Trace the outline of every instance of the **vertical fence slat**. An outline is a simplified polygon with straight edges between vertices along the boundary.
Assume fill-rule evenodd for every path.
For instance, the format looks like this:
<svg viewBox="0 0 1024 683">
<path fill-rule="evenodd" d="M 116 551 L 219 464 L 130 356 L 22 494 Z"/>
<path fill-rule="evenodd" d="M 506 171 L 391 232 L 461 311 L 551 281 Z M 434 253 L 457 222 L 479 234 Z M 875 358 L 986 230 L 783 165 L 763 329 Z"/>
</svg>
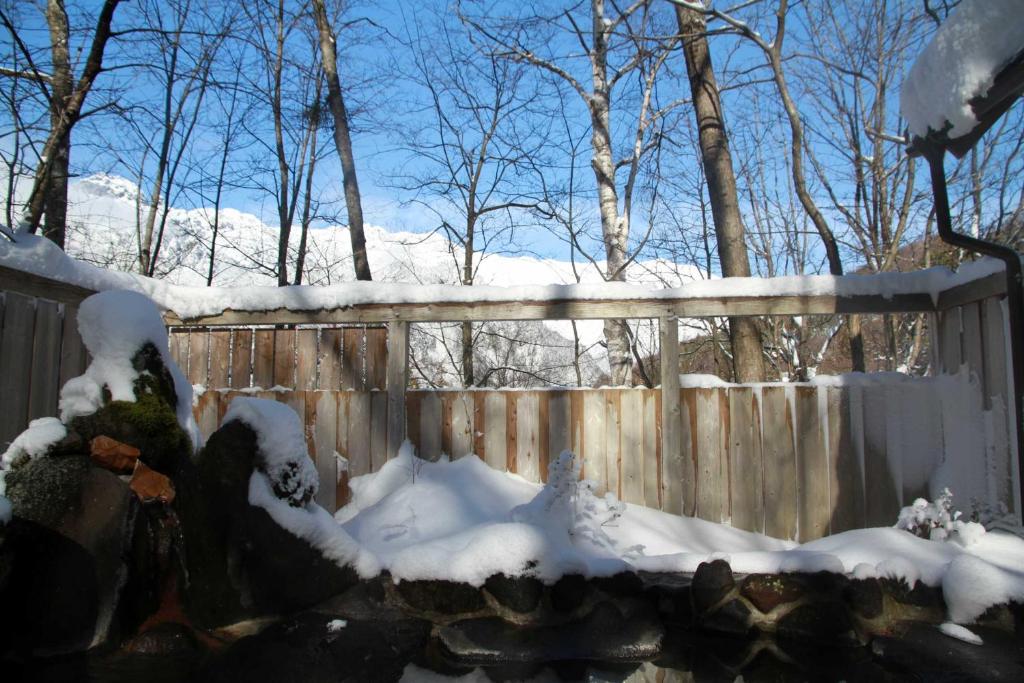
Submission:
<svg viewBox="0 0 1024 683">
<path fill-rule="evenodd" d="M 938 313 L 939 339 L 939 355 L 943 372 L 950 374 L 956 374 L 962 362 L 960 308 L 953 308 Z"/>
<path fill-rule="evenodd" d="M 761 532 L 764 527 L 764 505 L 763 496 L 760 412 L 754 392 L 751 388 L 732 387 L 728 391 L 729 397 L 730 431 L 729 435 L 731 520 L 733 526 L 746 530 Z"/>
<path fill-rule="evenodd" d="M 342 388 L 342 380 L 343 330 L 335 328 L 321 330 L 319 353 L 319 388 L 323 390 L 337 390 Z"/>
<path fill-rule="evenodd" d="M 251 329 L 237 329 L 233 331 L 231 350 L 231 366 L 230 387 L 240 389 L 249 388 L 252 384 L 252 349 L 253 333 Z"/>
<path fill-rule="evenodd" d="M 401 445 L 407 437 L 406 399 L 409 380 L 409 323 L 402 321 L 392 321 L 387 331 L 387 350 L 386 383 L 388 420 L 387 427 L 387 458 L 390 459 L 396 456 Z"/>
<path fill-rule="evenodd" d="M 1013 454 L 1011 448 L 1014 426 L 1009 418 L 1008 369 L 1009 362 L 1006 355 L 1006 330 L 1001 301 L 997 298 L 990 298 L 985 301 L 981 310 L 982 328 L 982 345 L 985 363 L 983 406 L 990 411 L 992 419 L 992 431 L 993 477 L 996 483 L 998 500 L 1005 501 L 1010 511 L 1015 509 L 1014 474 Z"/>
<path fill-rule="evenodd" d="M 348 442 L 349 432 L 349 392 L 333 391 L 328 393 L 333 396 L 336 404 L 335 449 L 346 461 L 348 465 L 348 471 L 336 473 L 337 483 L 335 487 L 335 504 L 338 508 L 348 503 L 350 498 L 349 481 L 353 475 Z"/>
<path fill-rule="evenodd" d="M 834 534 L 864 526 L 865 521 L 864 500 L 864 480 L 854 438 L 854 430 L 860 426 L 851 424 L 851 387 L 827 387 L 830 491 L 832 510 L 830 525 L 830 533 Z"/>
<path fill-rule="evenodd" d="M 643 397 L 639 390 L 622 390 L 621 397 L 620 451 L 622 479 L 621 484 L 623 500 L 627 502 L 642 505 L 644 501 L 642 461 L 643 455 Z"/>
<path fill-rule="evenodd" d="M 430 461 L 436 461 L 442 453 L 441 431 L 442 425 L 442 410 L 440 397 L 437 392 L 428 391 L 422 393 L 420 399 L 419 439 L 420 443 L 418 445 L 420 457 Z"/>
<path fill-rule="evenodd" d="M 61 386 L 68 380 L 81 374 L 85 370 L 88 354 L 77 328 L 77 318 L 78 306 L 65 305 L 63 310 L 61 352 L 59 382 Z M 2 318 L 2 305 L 0 305 L 0 318 Z"/>
<path fill-rule="evenodd" d="M 678 330 L 679 324 L 677 319 L 665 317 L 659 320 L 661 371 L 661 412 L 659 418 L 661 430 L 661 508 L 670 513 L 681 514 L 684 508 L 683 495 L 684 459 L 683 444 L 684 434 L 682 425 L 683 415 L 679 383 L 679 353 Z"/>
<path fill-rule="evenodd" d="M 207 386 L 208 382 L 209 330 L 205 328 L 195 328 L 190 331 L 189 338 L 189 350 L 188 379 L 191 384 Z"/>
<path fill-rule="evenodd" d="M 300 329 L 295 331 L 296 357 L 296 382 L 294 386 L 298 390 L 312 390 L 317 389 L 317 343 L 318 329 Z"/>
<path fill-rule="evenodd" d="M 369 473 L 372 469 L 370 443 L 371 438 L 370 429 L 371 412 L 370 395 L 365 392 L 344 392 L 348 405 L 347 434 L 348 456 L 350 463 L 350 475 L 354 477 Z"/>
<path fill-rule="evenodd" d="M 387 372 L 387 328 L 366 328 L 366 384 L 368 389 L 385 389 Z"/>
<path fill-rule="evenodd" d="M 963 361 L 968 367 L 971 373 L 976 376 L 984 389 L 984 381 L 986 376 L 984 367 L 985 361 L 983 354 L 980 304 L 976 302 L 961 306 L 961 318 Z"/>
<path fill-rule="evenodd" d="M 518 426 L 518 421 L 519 417 L 517 403 L 520 396 L 520 392 L 505 392 L 506 404 L 506 445 L 505 450 L 507 471 L 517 473 L 518 437 L 519 439 Z"/>
<path fill-rule="evenodd" d="M 295 377 L 295 343 L 296 329 L 276 329 L 274 333 L 273 374 L 273 385 L 288 388 L 296 388 Z"/>
<path fill-rule="evenodd" d="M 11 441 L 27 426 L 31 373 L 31 363 L 35 312 L 33 299 L 13 292 L 7 292 L 4 310 L 2 337 L 0 344 L 0 392 L 4 399 L 4 408 L 0 412 L 0 447 Z"/>
<path fill-rule="evenodd" d="M 899 508 L 899 498 L 888 462 L 888 417 L 887 402 L 884 395 L 867 396 L 867 388 L 862 400 L 863 421 L 863 446 L 865 489 L 865 513 L 868 526 L 890 526 L 894 523 L 895 515 Z"/>
<path fill-rule="evenodd" d="M 59 391 L 59 378 L 61 347 L 62 325 L 59 304 L 50 301 L 37 300 L 31 362 L 30 396 L 26 397 L 29 402 L 29 420 L 56 415 Z M 12 397 L 7 394 L 7 401 Z"/>
<path fill-rule="evenodd" d="M 455 396 L 456 392 L 450 391 L 442 391 L 437 393 L 441 403 L 441 452 L 454 459 L 454 454 L 452 446 L 452 402 Z"/>
<path fill-rule="evenodd" d="M 477 427 L 478 431 L 483 432 L 485 462 L 491 467 L 500 471 L 505 471 L 507 467 L 506 440 L 507 413 L 506 402 L 507 393 L 496 391 L 489 391 L 484 394 L 484 423 L 483 428 Z"/>
<path fill-rule="evenodd" d="M 572 449 L 572 417 L 570 392 L 559 390 L 555 390 L 549 393 L 548 404 L 548 449 L 549 461 L 554 461 L 563 451 Z"/>
<path fill-rule="evenodd" d="M 516 459 L 517 473 L 530 481 L 541 482 L 539 462 L 540 440 L 539 415 L 539 395 L 537 391 L 528 391 L 521 393 L 518 397 L 516 406 L 517 412 L 517 450 Z"/>
<path fill-rule="evenodd" d="M 230 352 L 231 344 L 231 330 L 210 330 L 209 337 L 209 374 L 207 387 L 211 389 L 221 389 L 229 387 Z"/>
<path fill-rule="evenodd" d="M 275 353 L 274 349 L 275 341 L 274 330 L 266 329 L 254 330 L 253 380 L 253 386 L 268 389 L 274 386 L 274 361 Z"/>
<path fill-rule="evenodd" d="M 374 471 L 378 471 L 387 461 L 388 457 L 387 447 L 388 425 L 387 417 L 388 405 L 388 397 L 386 393 L 378 391 L 370 392 L 371 402 L 371 431 L 370 436 L 371 458 L 371 465 Z"/>
<path fill-rule="evenodd" d="M 814 387 L 795 387 L 798 437 L 797 442 L 797 469 L 799 508 L 798 535 L 801 542 L 820 538 L 828 534 L 831 511 L 831 503 L 828 485 L 828 464 L 818 390 Z"/>
<path fill-rule="evenodd" d="M 342 361 L 342 389 L 364 390 L 366 386 L 364 374 L 364 328 L 345 328 L 343 334 L 343 341 L 344 351 Z"/>
<path fill-rule="evenodd" d="M 622 416 L 621 402 L 622 390 L 614 389 L 602 391 L 605 405 L 604 418 L 604 428 L 605 440 L 603 445 L 604 449 L 606 466 L 606 489 L 622 500 L 623 495 L 622 484 L 622 461 L 621 440 Z M 600 438 L 599 430 L 596 438 Z"/>
<path fill-rule="evenodd" d="M 474 428 L 473 419 L 473 396 L 465 392 L 459 392 L 454 395 L 451 404 L 451 423 L 452 427 L 451 448 L 451 454 L 453 458 L 460 458 L 473 452 L 473 432 Z"/>
<path fill-rule="evenodd" d="M 643 496 L 643 504 L 656 510 L 660 507 L 661 493 L 659 484 L 660 480 L 660 426 L 659 399 L 660 391 L 645 389 L 637 392 L 641 394 L 642 404 L 641 423 L 642 435 L 642 455 L 640 459 L 642 470 Z"/>
<path fill-rule="evenodd" d="M 702 389 L 696 389 L 697 448 L 696 516 L 709 521 L 718 522 L 722 520 L 724 509 L 722 494 L 722 477 L 721 464 L 722 452 L 720 436 L 721 427 L 720 403 L 717 389 Z"/>
<path fill-rule="evenodd" d="M 189 330 L 184 328 L 176 328 L 169 332 L 168 342 L 171 358 L 184 374 L 188 375 L 189 345 Z M 77 308 L 74 315 L 77 317 Z M 75 330 L 77 334 L 77 324 Z"/>
<path fill-rule="evenodd" d="M 305 392 L 307 420 L 312 427 L 313 457 L 319 480 L 319 486 L 316 498 L 317 503 L 332 513 L 337 509 L 337 495 L 338 475 L 335 455 L 338 409 L 337 393 L 333 392 L 319 392 L 309 391 Z"/>
<path fill-rule="evenodd" d="M 771 536 L 786 539 L 795 539 L 797 531 L 797 494 L 796 455 L 794 443 L 794 418 L 785 388 L 780 386 L 762 388 L 762 446 L 765 517 L 765 533 Z"/>
<path fill-rule="evenodd" d="M 609 488 L 607 452 L 612 450 L 617 454 L 617 448 L 608 449 L 606 438 L 606 419 L 605 397 L 597 392 L 580 392 L 582 400 L 582 440 L 583 476 L 595 483 L 598 493 L 607 490 L 617 491 L 613 488 Z M 613 414 L 612 419 L 618 420 Z"/>
</svg>

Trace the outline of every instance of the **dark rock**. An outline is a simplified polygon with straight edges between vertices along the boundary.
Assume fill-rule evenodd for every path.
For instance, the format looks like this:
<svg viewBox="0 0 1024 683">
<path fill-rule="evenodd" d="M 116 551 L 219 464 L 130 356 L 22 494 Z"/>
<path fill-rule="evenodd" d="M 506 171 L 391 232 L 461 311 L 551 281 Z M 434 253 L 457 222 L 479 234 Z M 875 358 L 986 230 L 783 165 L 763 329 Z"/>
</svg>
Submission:
<svg viewBox="0 0 1024 683">
<path fill-rule="evenodd" d="M 268 613 L 290 613 L 313 606 L 352 587 L 359 580 L 352 568 L 339 566 L 307 541 L 280 527 L 266 511 L 248 503 L 249 481 L 257 460 L 257 437 L 255 432 L 240 421 L 231 421 L 211 435 L 195 466 L 185 465 L 174 481 L 177 495 L 174 506 L 181 518 L 184 531 L 189 580 L 186 592 L 186 610 L 202 626 L 217 626 Z"/>
<path fill-rule="evenodd" d="M 854 644 L 858 642 L 856 634 L 853 629 L 853 624 L 845 606 L 839 601 L 811 602 L 798 606 L 779 620 L 776 631 L 780 638 L 791 638 L 831 644 Z"/>
<path fill-rule="evenodd" d="M 635 573 L 630 571 L 625 571 L 609 577 L 600 577 L 590 580 L 594 587 L 609 595 L 619 597 L 634 597 L 643 593 L 644 589 L 644 584 L 640 577 Z"/>
<path fill-rule="evenodd" d="M 345 627 L 333 633 L 326 627 L 331 617 L 309 612 L 271 626 L 259 634 L 238 641 L 219 656 L 211 658 L 195 680 L 214 682 L 231 681 L 289 683 L 352 681 L 395 681 L 401 678 L 404 667 L 421 653 L 429 639 L 430 624 L 422 621 L 376 622 L 349 621 Z"/>
<path fill-rule="evenodd" d="M 581 575 L 573 574 L 563 576 L 550 588 L 550 602 L 553 609 L 560 612 L 570 612 L 574 611 L 582 606 L 589 592 L 589 587 L 586 578 Z"/>
<path fill-rule="evenodd" d="M 928 586 L 919 581 L 910 586 L 902 579 L 886 579 L 881 580 L 882 590 L 899 603 L 915 607 L 945 609 L 941 588 Z"/>
<path fill-rule="evenodd" d="M 720 559 L 710 562 L 701 563 L 694 574 L 691 585 L 694 608 L 697 613 L 701 614 L 720 602 L 735 586 L 735 582 L 730 565 L 726 561 Z"/>
<path fill-rule="evenodd" d="M 700 621 L 700 627 L 704 630 L 716 633 L 739 636 L 747 635 L 751 625 L 751 610 L 743 601 L 737 598 L 726 603 L 712 612 L 703 616 Z"/>
<path fill-rule="evenodd" d="M 753 606 L 763 613 L 770 612 L 779 605 L 796 601 L 804 594 L 803 585 L 795 575 L 789 574 L 754 574 L 746 577 L 741 583 L 741 594 L 751 602 Z"/>
<path fill-rule="evenodd" d="M 123 651 L 134 654 L 147 655 L 155 655 L 167 657 L 180 656 L 198 656 L 202 650 L 194 633 L 184 625 L 169 622 L 161 624 L 134 637 L 121 647 Z"/>
<path fill-rule="evenodd" d="M 812 573 L 799 574 L 799 579 L 805 586 L 808 593 L 816 593 L 823 596 L 834 596 L 841 595 L 850 582 L 849 578 L 842 574 L 826 571 L 820 571 Z"/>
<path fill-rule="evenodd" d="M 499 604 L 513 611 L 520 613 L 530 613 L 538 608 L 544 593 L 544 586 L 537 578 L 524 576 L 510 577 L 502 574 L 496 574 L 488 578 L 485 583 L 485 589 Z"/>
<path fill-rule="evenodd" d="M 876 579 L 852 580 L 844 592 L 846 602 L 856 614 L 865 619 L 875 619 L 883 614 L 883 593 L 879 583 Z"/>
<path fill-rule="evenodd" d="M 105 642 L 117 632 L 116 614 L 125 576 L 124 556 L 129 555 L 138 506 L 126 485 L 114 474 L 91 466 L 87 457 L 39 458 L 9 472 L 7 494 L 12 503 L 14 519 L 6 526 L 0 566 L 6 565 L 7 578 L 3 590 L 4 637 L 0 637 L 0 648 L 29 649 L 38 653 L 76 652 Z"/>
<path fill-rule="evenodd" d="M 450 615 L 474 613 L 484 608 L 486 604 L 479 590 L 467 584 L 438 580 L 424 580 L 422 581 L 401 581 L 396 585 L 397 591 L 406 604 L 418 611 Z"/>
<path fill-rule="evenodd" d="M 643 661 L 656 657 L 660 653 L 664 630 L 653 611 L 626 616 L 610 603 L 600 603 L 583 619 L 562 625 L 531 628 L 517 627 L 495 618 L 467 620 L 438 629 L 438 637 L 447 656 L 462 664 L 495 665 L 510 662 L 538 662 L 568 660 Z"/>
</svg>

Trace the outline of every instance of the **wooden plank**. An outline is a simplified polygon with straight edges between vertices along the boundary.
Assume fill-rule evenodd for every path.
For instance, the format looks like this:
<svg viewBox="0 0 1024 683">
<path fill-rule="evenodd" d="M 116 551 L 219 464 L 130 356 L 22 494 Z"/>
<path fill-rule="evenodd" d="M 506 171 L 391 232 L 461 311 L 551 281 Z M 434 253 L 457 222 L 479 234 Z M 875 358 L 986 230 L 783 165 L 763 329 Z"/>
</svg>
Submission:
<svg viewBox="0 0 1024 683">
<path fill-rule="evenodd" d="M 77 306 L 65 305 L 63 312 L 61 352 L 59 382 L 61 386 L 70 379 L 83 373 L 87 365 L 88 354 L 77 327 Z M 0 304 L 0 321 L 3 316 L 3 308 Z"/>
<path fill-rule="evenodd" d="M 296 388 L 295 371 L 295 329 L 276 329 L 274 333 L 274 351 L 273 380 L 274 386 L 289 388 Z"/>
<path fill-rule="evenodd" d="M 959 370 L 960 366 L 963 361 L 961 343 L 960 308 L 954 308 L 943 312 L 938 315 L 939 331 L 939 355 L 941 362 L 941 372 L 948 374 L 956 374 Z"/>
<path fill-rule="evenodd" d="M 735 527 L 750 531 L 763 532 L 765 519 L 763 493 L 763 467 L 761 441 L 760 408 L 757 395 L 753 389 L 745 387 L 733 387 L 728 390 L 730 425 L 729 435 L 731 523 Z"/>
<path fill-rule="evenodd" d="M 369 392 L 343 392 L 348 403 L 347 426 L 347 439 L 348 451 L 345 455 L 349 458 L 349 471 L 351 478 L 372 472 L 371 449 L 371 401 Z"/>
<path fill-rule="evenodd" d="M 390 325 L 387 336 L 387 349 L 386 386 L 388 407 L 387 442 L 387 459 L 394 458 L 401 444 L 406 439 L 406 396 L 409 379 L 409 324 L 399 321 L 393 321 Z"/>
<path fill-rule="evenodd" d="M 473 397 L 470 392 L 458 392 L 452 398 L 450 404 L 451 426 L 451 455 L 453 459 L 460 458 L 473 452 L 474 440 L 473 436 L 474 432 L 474 410 Z"/>
<path fill-rule="evenodd" d="M 851 423 L 852 414 L 851 387 L 827 387 L 828 415 L 828 446 L 831 508 L 830 534 L 865 527 L 864 490 L 864 480 L 854 434 L 861 426 L 859 421 L 860 413 L 856 413 L 857 423 Z"/>
<path fill-rule="evenodd" d="M 26 397 L 29 402 L 29 420 L 41 417 L 56 416 L 58 405 L 62 326 L 61 314 L 59 304 L 44 300 L 38 300 L 36 304 L 34 337 L 30 362 L 31 366 L 30 394 Z"/>
<path fill-rule="evenodd" d="M 479 301 L 461 302 L 443 301 L 410 303 L 402 302 L 355 303 L 331 310 L 290 310 L 282 308 L 264 311 L 226 311 L 221 314 L 182 319 L 172 313 L 165 314 L 168 325 L 234 325 L 380 323 L 396 320 L 411 322 L 430 322 L 524 320 L 593 320 L 615 318 L 686 318 L 779 315 L 826 315 L 860 313 L 910 313 L 935 311 L 931 292 L 900 293 L 886 296 L 881 293 L 850 296 L 791 294 L 781 292 L 771 297 L 736 296 L 663 298 L 659 297 L 608 300 L 586 298 L 533 301 Z"/>
<path fill-rule="evenodd" d="M 770 536 L 790 540 L 796 540 L 798 513 L 794 417 L 791 404 L 786 394 L 786 388 L 781 386 L 767 386 L 762 389 L 761 405 L 762 411 L 762 430 L 761 443 L 762 447 L 765 520 L 765 533 Z"/>
<path fill-rule="evenodd" d="M 259 329 L 254 331 L 253 374 L 253 386 L 268 389 L 274 386 L 274 361 L 275 353 L 274 349 L 275 339 L 274 330 L 266 329 Z"/>
<path fill-rule="evenodd" d="M 795 390 L 797 433 L 797 474 L 799 507 L 798 528 L 798 541 L 804 542 L 823 537 L 828 534 L 831 515 L 831 501 L 829 489 L 828 460 L 821 406 L 817 387 L 797 386 Z"/>
<path fill-rule="evenodd" d="M 643 449 L 641 458 L 643 489 L 643 504 L 653 509 L 659 509 L 661 502 L 660 477 L 660 439 L 661 435 L 660 426 L 660 390 L 643 389 L 638 391 L 641 395 L 643 405 L 641 417 L 641 422 Z"/>
<path fill-rule="evenodd" d="M 253 333 L 252 329 L 237 329 L 233 331 L 232 342 L 231 368 L 230 387 L 240 389 L 252 387 L 252 353 Z"/>
<path fill-rule="evenodd" d="M 367 328 L 365 333 L 366 341 L 366 379 L 367 389 L 386 389 L 387 373 L 387 349 L 388 341 L 386 328 L 376 327 L 378 328 Z"/>
<path fill-rule="evenodd" d="M 1008 406 L 1008 371 L 1010 363 L 1006 355 L 1006 340 L 1008 333 L 1005 324 L 1002 305 L 999 299 L 987 299 L 981 308 L 982 350 L 985 360 L 983 390 L 986 410 L 992 406 L 994 397 L 1000 399 L 1004 407 Z"/>
<path fill-rule="evenodd" d="M 299 390 L 313 390 L 318 388 L 317 375 L 317 345 L 318 329 L 300 329 L 295 331 L 296 361 L 296 380 L 295 387 Z"/>
<path fill-rule="evenodd" d="M 472 435 L 473 453 L 477 455 L 480 459 L 486 461 L 485 456 L 486 402 L 486 396 L 483 392 L 477 391 L 472 391 L 470 395 L 472 402 L 473 417 L 472 419 L 473 431 Z"/>
<path fill-rule="evenodd" d="M 319 388 L 323 390 L 337 390 L 342 388 L 342 364 L 344 331 L 339 328 L 330 328 L 321 330 L 319 350 L 320 355 L 319 382 Z"/>
<path fill-rule="evenodd" d="M 388 408 L 388 398 L 385 392 L 376 391 L 370 392 L 371 400 L 371 430 L 370 434 L 371 464 L 373 471 L 378 471 L 388 460 L 387 444 L 388 430 L 387 412 Z"/>
<path fill-rule="evenodd" d="M 192 329 L 189 336 L 189 358 L 187 378 L 190 384 L 207 386 L 208 380 L 209 331 L 205 329 Z"/>
<path fill-rule="evenodd" d="M 337 406 L 335 436 L 335 450 L 342 460 L 336 457 L 337 479 L 335 490 L 335 503 L 338 508 L 348 503 L 350 498 L 349 481 L 352 475 L 348 444 L 349 430 L 349 399 L 351 392 L 332 391 L 328 392 L 335 398 Z"/>
<path fill-rule="evenodd" d="M 305 395 L 307 420 L 311 423 L 313 447 L 311 454 L 315 463 L 319 480 L 319 486 L 315 501 L 332 514 L 337 508 L 337 487 L 339 480 L 335 454 L 337 438 L 338 403 L 336 392 L 316 391 L 306 391 Z"/>
<path fill-rule="evenodd" d="M 966 304 L 1004 295 L 1006 291 L 1006 275 L 1002 272 L 997 272 L 976 280 L 953 287 L 939 293 L 937 306 L 937 310 L 946 310 Z"/>
<path fill-rule="evenodd" d="M 594 482 L 596 491 L 599 493 L 610 490 L 618 496 L 617 487 L 609 488 L 608 477 L 608 453 L 611 452 L 617 458 L 618 448 L 617 414 L 611 416 L 616 425 L 615 432 L 616 439 L 614 447 L 608 447 L 606 423 L 609 417 L 606 411 L 606 399 L 609 395 L 606 390 L 578 391 L 582 398 L 582 451 L 580 455 L 582 459 L 582 476 Z M 617 461 L 614 465 L 617 478 Z"/>
<path fill-rule="evenodd" d="M 584 398 L 586 392 L 582 390 L 569 392 L 571 426 L 570 427 L 571 451 L 580 458 L 584 458 L 584 425 L 585 421 Z"/>
<path fill-rule="evenodd" d="M 681 415 L 680 428 L 681 456 L 681 488 L 680 492 L 682 508 L 680 514 L 693 517 L 696 513 L 698 467 L 697 462 L 698 447 L 697 438 L 696 389 L 683 389 L 679 391 Z"/>
<path fill-rule="evenodd" d="M 983 347 L 980 306 L 978 303 L 970 303 L 960 307 L 961 315 L 963 362 L 968 366 L 970 372 L 983 387 L 983 396 L 985 392 L 983 384 L 986 376 L 984 365 L 985 363 Z"/>
<path fill-rule="evenodd" d="M 196 407 L 192 410 L 196 416 L 196 422 L 199 426 L 199 430 L 203 435 L 204 439 L 210 438 L 210 434 L 216 431 L 220 424 L 220 391 L 205 391 L 196 400 Z"/>
<path fill-rule="evenodd" d="M 550 427 L 550 391 L 538 391 L 538 431 L 537 435 L 538 443 L 537 447 L 538 451 L 537 460 L 538 475 L 540 481 L 546 483 L 548 479 L 550 461 L 552 456 L 549 451 Z"/>
<path fill-rule="evenodd" d="M 506 437 L 507 429 L 507 394 L 499 391 L 489 391 L 484 394 L 484 423 L 481 429 L 478 425 L 477 429 L 483 433 L 485 462 L 491 467 L 500 471 L 507 471 L 507 441 Z"/>
<path fill-rule="evenodd" d="M 44 298 L 56 302 L 67 303 L 76 305 L 96 292 L 93 290 L 66 283 L 25 271 L 0 265 L 0 291 L 15 293 L 23 296 Z"/>
<path fill-rule="evenodd" d="M 519 392 L 516 402 L 516 410 L 517 416 L 516 425 L 517 443 L 516 460 L 517 473 L 529 481 L 541 482 L 539 462 L 540 439 L 539 416 L 539 395 L 537 391 Z"/>
<path fill-rule="evenodd" d="M 572 449 L 572 437 L 571 433 L 572 423 L 571 398 L 570 392 L 562 390 L 552 390 L 548 395 L 548 446 L 549 462 L 556 460 L 563 451 Z M 583 476 L 587 476 L 585 472 Z"/>
<path fill-rule="evenodd" d="M 696 516 L 706 520 L 716 522 L 723 521 L 726 511 L 723 495 L 722 459 L 724 455 L 720 436 L 722 431 L 721 424 L 719 389 L 700 388 L 695 390 L 696 398 L 697 475 L 696 494 Z"/>
<path fill-rule="evenodd" d="M 441 401 L 437 392 L 428 391 L 421 393 L 420 404 L 419 437 L 418 450 L 419 456 L 425 460 L 436 461 L 440 456 L 442 452 L 441 434 L 442 428 L 442 416 Z"/>
<path fill-rule="evenodd" d="M 625 502 L 644 505 L 643 480 L 643 460 L 644 456 L 643 443 L 643 396 L 639 390 L 622 390 L 620 399 L 621 421 L 620 426 L 619 455 L 621 463 L 621 480 L 622 498 Z"/>
<path fill-rule="evenodd" d="M 189 330 L 186 328 L 176 328 L 169 332 L 168 339 L 169 351 L 173 360 L 186 376 L 188 375 L 189 345 Z M 74 330 L 77 334 L 77 323 Z M 77 316 L 77 308 L 74 315 Z"/>
<path fill-rule="evenodd" d="M 680 401 L 678 320 L 674 318 L 661 318 L 659 322 L 660 352 L 660 377 L 661 391 L 659 424 L 661 429 L 660 439 L 662 452 L 660 479 L 662 484 L 661 495 L 661 509 L 678 515 L 683 511 L 682 483 L 683 477 L 682 409 Z"/>
<path fill-rule="evenodd" d="M 889 526 L 893 524 L 900 507 L 899 503 L 900 495 L 896 488 L 894 477 L 889 465 L 888 456 L 889 439 L 888 434 L 888 413 L 889 407 L 885 395 L 884 387 L 864 387 L 862 394 L 863 428 L 863 447 L 865 490 L 865 514 L 867 527 Z"/>
<path fill-rule="evenodd" d="M 941 463 L 943 443 L 939 420 L 942 410 L 939 393 L 933 383 L 929 383 L 911 380 L 891 386 L 889 390 L 900 410 L 898 414 L 887 415 L 889 425 L 895 424 L 901 437 L 898 444 L 901 451 L 901 471 L 898 479 L 902 505 L 910 505 L 918 498 L 931 498 L 929 483 L 932 474 Z"/>
<path fill-rule="evenodd" d="M 231 330 L 211 330 L 208 337 L 209 351 L 209 371 L 207 389 L 221 389 L 230 387 L 229 379 L 231 339 Z"/>
<path fill-rule="evenodd" d="M 518 437 L 519 439 L 518 426 L 518 412 L 517 403 L 520 396 L 520 392 L 505 392 L 506 404 L 506 467 L 509 472 L 517 473 Z"/>
<path fill-rule="evenodd" d="M 436 393 L 441 402 L 441 452 L 453 459 L 452 440 L 452 402 L 457 392 L 449 391 L 440 391 Z"/>
<path fill-rule="evenodd" d="M 343 342 L 344 350 L 342 364 L 341 380 L 343 389 L 364 390 L 366 386 L 364 371 L 364 328 L 346 328 L 343 332 Z"/>
<path fill-rule="evenodd" d="M 0 412 L 0 446 L 6 450 L 6 445 L 28 426 L 32 352 L 35 317 L 35 299 L 12 292 L 6 292 L 3 314 L 3 328 L 0 334 L 0 395 L 4 396 L 4 408 Z"/>
</svg>

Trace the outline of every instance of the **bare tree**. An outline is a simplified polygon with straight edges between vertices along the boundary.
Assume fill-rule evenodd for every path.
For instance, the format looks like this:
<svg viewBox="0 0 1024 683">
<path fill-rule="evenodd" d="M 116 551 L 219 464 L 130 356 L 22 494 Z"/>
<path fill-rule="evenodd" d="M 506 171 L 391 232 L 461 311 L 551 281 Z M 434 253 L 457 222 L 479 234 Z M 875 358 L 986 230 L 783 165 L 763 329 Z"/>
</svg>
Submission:
<svg viewBox="0 0 1024 683">
<path fill-rule="evenodd" d="M 333 120 L 335 146 L 342 165 L 344 192 L 348 218 L 348 228 L 351 241 L 355 274 L 357 280 L 373 280 L 366 249 L 362 210 L 348 121 L 348 116 L 337 70 L 336 37 L 326 11 L 324 0 L 313 0 L 313 11 L 318 32 L 322 66 L 328 87 L 328 99 Z"/>
</svg>

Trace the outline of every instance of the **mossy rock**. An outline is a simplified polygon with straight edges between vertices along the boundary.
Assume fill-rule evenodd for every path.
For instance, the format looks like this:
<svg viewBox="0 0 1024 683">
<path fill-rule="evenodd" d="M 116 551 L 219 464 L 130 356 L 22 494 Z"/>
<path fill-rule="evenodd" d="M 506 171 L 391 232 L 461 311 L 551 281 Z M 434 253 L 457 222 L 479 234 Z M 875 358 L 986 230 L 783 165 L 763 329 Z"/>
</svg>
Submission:
<svg viewBox="0 0 1024 683">
<path fill-rule="evenodd" d="M 92 468 L 89 458 L 82 456 L 71 456 L 63 458 L 42 457 L 31 460 L 9 472 L 6 477 L 6 495 L 11 502 L 13 513 L 18 517 L 55 529 L 66 515 L 77 510 L 80 504 L 82 481 Z"/>
</svg>

